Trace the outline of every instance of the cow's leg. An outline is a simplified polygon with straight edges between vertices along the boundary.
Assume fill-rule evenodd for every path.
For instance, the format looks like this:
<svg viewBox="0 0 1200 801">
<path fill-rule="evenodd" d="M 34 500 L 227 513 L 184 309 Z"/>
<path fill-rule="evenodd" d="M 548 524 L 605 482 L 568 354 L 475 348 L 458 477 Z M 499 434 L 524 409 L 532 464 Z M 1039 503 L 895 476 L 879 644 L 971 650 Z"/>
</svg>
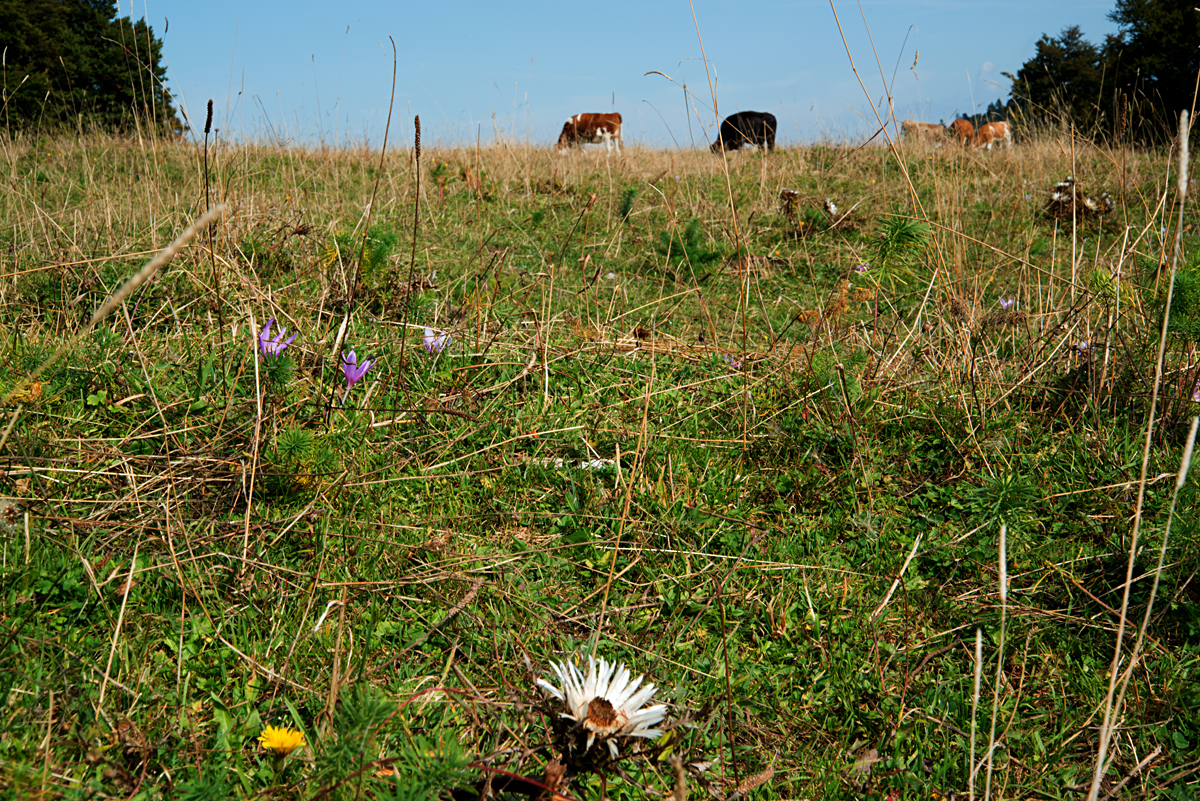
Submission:
<svg viewBox="0 0 1200 801">
<path fill-rule="evenodd" d="M 606 129 L 600 129 L 599 134 L 602 142 L 605 148 L 606 156 L 611 155 L 612 149 L 612 136 L 610 131 Z"/>
</svg>

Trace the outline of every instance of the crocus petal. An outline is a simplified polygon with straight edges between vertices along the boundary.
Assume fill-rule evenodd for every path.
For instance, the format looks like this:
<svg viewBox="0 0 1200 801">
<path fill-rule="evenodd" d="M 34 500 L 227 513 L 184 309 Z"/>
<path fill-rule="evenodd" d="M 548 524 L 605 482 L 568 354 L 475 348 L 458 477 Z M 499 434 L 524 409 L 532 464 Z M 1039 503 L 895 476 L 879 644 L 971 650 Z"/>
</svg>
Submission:
<svg viewBox="0 0 1200 801">
<path fill-rule="evenodd" d="M 343 372 L 349 388 L 359 381 L 365 371 L 358 365 L 355 351 L 352 350 L 348 355 L 343 352 L 343 365 L 342 363 Z"/>
<path fill-rule="evenodd" d="M 275 321 L 275 318 L 270 318 L 260 333 L 258 337 L 259 350 L 264 356 L 269 355 L 268 348 L 271 327 Z"/>
<path fill-rule="evenodd" d="M 450 343 L 451 339 L 448 334 L 438 334 L 430 327 L 424 327 L 423 343 L 425 348 L 430 355 L 442 352 L 445 347 Z"/>
</svg>

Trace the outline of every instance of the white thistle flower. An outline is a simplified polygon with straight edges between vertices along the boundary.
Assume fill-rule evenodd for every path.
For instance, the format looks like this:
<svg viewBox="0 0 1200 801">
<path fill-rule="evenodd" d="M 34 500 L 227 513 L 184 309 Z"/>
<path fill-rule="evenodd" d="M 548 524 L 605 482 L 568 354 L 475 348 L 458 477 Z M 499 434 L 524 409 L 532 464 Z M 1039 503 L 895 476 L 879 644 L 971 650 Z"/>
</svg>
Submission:
<svg viewBox="0 0 1200 801">
<path fill-rule="evenodd" d="M 588 733 L 587 750 L 599 739 L 606 744 L 612 757 L 619 755 L 615 737 L 641 737 L 652 739 L 662 735 L 663 729 L 651 728 L 665 718 L 667 707 L 663 703 L 643 708 L 657 689 L 652 683 L 641 687 L 644 676 L 633 679 L 626 666 L 589 656 L 586 677 L 574 663 L 564 662 L 550 665 L 562 685 L 562 690 L 540 677 L 536 683 L 565 704 L 568 711 L 561 716 L 578 722 Z"/>
</svg>

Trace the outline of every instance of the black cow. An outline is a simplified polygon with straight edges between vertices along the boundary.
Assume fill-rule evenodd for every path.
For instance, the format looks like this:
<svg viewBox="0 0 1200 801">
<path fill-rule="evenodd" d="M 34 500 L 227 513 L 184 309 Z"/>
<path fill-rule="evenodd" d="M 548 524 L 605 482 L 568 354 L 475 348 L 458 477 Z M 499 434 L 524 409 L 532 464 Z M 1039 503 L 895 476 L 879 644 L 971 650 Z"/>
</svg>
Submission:
<svg viewBox="0 0 1200 801">
<path fill-rule="evenodd" d="M 713 153 L 729 149 L 738 150 L 745 144 L 765 145 L 768 150 L 774 151 L 776 126 L 776 119 L 773 114 L 766 112 L 743 111 L 731 115 L 722 121 L 718 137 L 711 147 Z"/>
</svg>

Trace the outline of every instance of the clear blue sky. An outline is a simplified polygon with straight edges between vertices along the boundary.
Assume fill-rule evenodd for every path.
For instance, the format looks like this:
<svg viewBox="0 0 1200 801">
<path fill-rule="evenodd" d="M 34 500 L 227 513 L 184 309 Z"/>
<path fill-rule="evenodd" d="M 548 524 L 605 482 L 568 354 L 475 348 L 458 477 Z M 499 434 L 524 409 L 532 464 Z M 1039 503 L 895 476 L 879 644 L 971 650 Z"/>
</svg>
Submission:
<svg viewBox="0 0 1200 801">
<path fill-rule="evenodd" d="M 169 86 L 195 126 L 202 129 L 206 101 L 212 97 L 222 137 L 279 138 L 298 144 L 379 144 L 386 120 L 392 68 L 391 35 L 398 53 L 396 94 L 391 141 L 400 147 L 412 142 L 412 115 L 420 114 L 426 143 L 465 144 L 501 136 L 542 145 L 552 143 L 567 116 L 578 112 L 618 110 L 624 117 L 626 142 L 657 146 L 699 147 L 713 138 L 711 98 L 695 24 L 687 2 L 436 2 L 294 0 L 289 3 L 222 0 L 120 0 L 122 13 L 146 18 L 164 41 Z M 1076 23 L 1093 43 L 1117 29 L 1107 18 L 1112 0 L 865 0 L 835 4 L 850 52 L 870 95 L 869 100 L 855 77 L 830 4 L 813 0 L 747 2 L 695 0 L 695 11 L 722 116 L 738 110 L 767 110 L 778 117 L 781 142 L 852 139 L 874 130 L 872 106 L 883 101 L 885 80 L 892 85 L 897 117 L 936 122 L 1008 97 L 1009 83 L 1000 72 L 1014 72 L 1033 55 L 1036 39 Z M 682 85 L 697 96 L 689 117 Z"/>
</svg>

